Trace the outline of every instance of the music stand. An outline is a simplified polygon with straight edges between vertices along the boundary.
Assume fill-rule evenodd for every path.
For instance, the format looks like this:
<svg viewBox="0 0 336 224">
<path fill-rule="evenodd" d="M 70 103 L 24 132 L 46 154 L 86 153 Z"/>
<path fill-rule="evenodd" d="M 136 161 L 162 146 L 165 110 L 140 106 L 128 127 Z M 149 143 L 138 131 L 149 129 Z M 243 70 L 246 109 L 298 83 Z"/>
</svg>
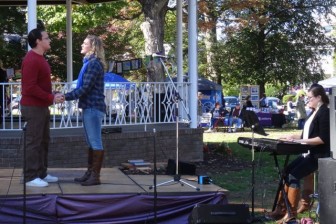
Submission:
<svg viewBox="0 0 336 224">
<path fill-rule="evenodd" d="M 251 212 L 252 222 L 255 221 L 260 221 L 260 219 L 256 219 L 255 217 L 254 210 L 254 200 L 255 180 L 255 165 L 254 152 L 255 154 L 254 147 L 254 134 L 256 133 L 260 135 L 266 136 L 268 135 L 264 130 L 262 126 L 260 125 L 258 116 L 256 115 L 254 111 L 246 110 L 246 108 L 243 108 L 242 112 L 244 121 L 246 122 L 246 125 L 251 127 L 252 133 L 252 140 L 251 145 L 252 143 L 252 150 L 251 148 L 252 154 L 252 173 L 251 188 L 252 186 L 251 195 Z"/>
</svg>

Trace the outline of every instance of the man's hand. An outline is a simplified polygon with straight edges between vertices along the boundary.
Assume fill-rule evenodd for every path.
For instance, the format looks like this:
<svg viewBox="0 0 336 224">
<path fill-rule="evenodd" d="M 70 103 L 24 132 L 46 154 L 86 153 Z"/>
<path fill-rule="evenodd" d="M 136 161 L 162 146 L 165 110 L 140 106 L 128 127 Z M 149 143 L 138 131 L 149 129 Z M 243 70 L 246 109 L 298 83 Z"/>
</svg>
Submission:
<svg viewBox="0 0 336 224">
<path fill-rule="evenodd" d="M 65 99 L 64 95 L 60 93 L 56 93 L 54 96 L 54 103 L 63 103 Z"/>
</svg>

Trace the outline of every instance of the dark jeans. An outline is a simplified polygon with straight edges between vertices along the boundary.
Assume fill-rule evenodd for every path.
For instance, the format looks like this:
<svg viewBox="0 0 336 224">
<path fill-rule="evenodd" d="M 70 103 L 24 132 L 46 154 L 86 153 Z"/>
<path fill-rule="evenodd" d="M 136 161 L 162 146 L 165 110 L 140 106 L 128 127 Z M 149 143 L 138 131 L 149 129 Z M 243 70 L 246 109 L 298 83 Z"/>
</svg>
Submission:
<svg viewBox="0 0 336 224">
<path fill-rule="evenodd" d="M 312 173 L 318 169 L 318 158 L 307 155 L 305 158 L 301 155 L 298 157 L 289 164 L 286 170 L 286 179 L 285 177 L 286 184 L 290 187 L 296 188 L 300 188 L 300 179 Z"/>
<path fill-rule="evenodd" d="M 27 182 L 39 177 L 39 178 L 43 179 L 47 174 L 48 160 L 48 150 L 50 138 L 50 113 L 49 108 L 45 107 L 21 106 L 21 111 L 24 118 L 27 123 L 25 132 L 26 136 L 26 148 L 25 146 L 26 154 L 26 162 L 25 177 Z"/>
</svg>

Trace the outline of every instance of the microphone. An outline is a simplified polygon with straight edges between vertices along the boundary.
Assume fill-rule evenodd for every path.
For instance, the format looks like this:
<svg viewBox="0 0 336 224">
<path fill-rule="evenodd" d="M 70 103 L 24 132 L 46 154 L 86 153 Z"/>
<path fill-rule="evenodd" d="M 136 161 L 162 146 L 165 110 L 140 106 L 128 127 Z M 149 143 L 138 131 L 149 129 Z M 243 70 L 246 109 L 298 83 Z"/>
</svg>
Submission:
<svg viewBox="0 0 336 224">
<path fill-rule="evenodd" d="M 27 122 L 24 122 L 22 129 L 23 130 L 25 131 L 26 130 Z"/>
</svg>

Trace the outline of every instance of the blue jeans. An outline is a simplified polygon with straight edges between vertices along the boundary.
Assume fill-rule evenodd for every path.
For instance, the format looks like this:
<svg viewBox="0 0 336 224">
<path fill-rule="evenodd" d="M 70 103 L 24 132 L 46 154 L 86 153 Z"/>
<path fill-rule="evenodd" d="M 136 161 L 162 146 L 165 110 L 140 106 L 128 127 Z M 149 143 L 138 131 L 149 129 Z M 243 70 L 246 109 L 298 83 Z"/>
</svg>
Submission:
<svg viewBox="0 0 336 224">
<path fill-rule="evenodd" d="M 232 127 L 234 123 L 235 125 L 236 123 L 236 127 L 238 128 L 241 128 L 242 124 L 242 119 L 241 119 L 238 117 L 230 117 L 229 120 L 229 126 Z"/>
<path fill-rule="evenodd" d="M 102 139 L 101 131 L 102 127 L 102 122 L 104 117 L 104 113 L 101 111 L 94 108 L 83 109 L 83 116 L 82 114 L 83 121 L 83 125 L 84 127 L 86 140 L 90 148 L 94 150 L 103 150 Z"/>
</svg>

